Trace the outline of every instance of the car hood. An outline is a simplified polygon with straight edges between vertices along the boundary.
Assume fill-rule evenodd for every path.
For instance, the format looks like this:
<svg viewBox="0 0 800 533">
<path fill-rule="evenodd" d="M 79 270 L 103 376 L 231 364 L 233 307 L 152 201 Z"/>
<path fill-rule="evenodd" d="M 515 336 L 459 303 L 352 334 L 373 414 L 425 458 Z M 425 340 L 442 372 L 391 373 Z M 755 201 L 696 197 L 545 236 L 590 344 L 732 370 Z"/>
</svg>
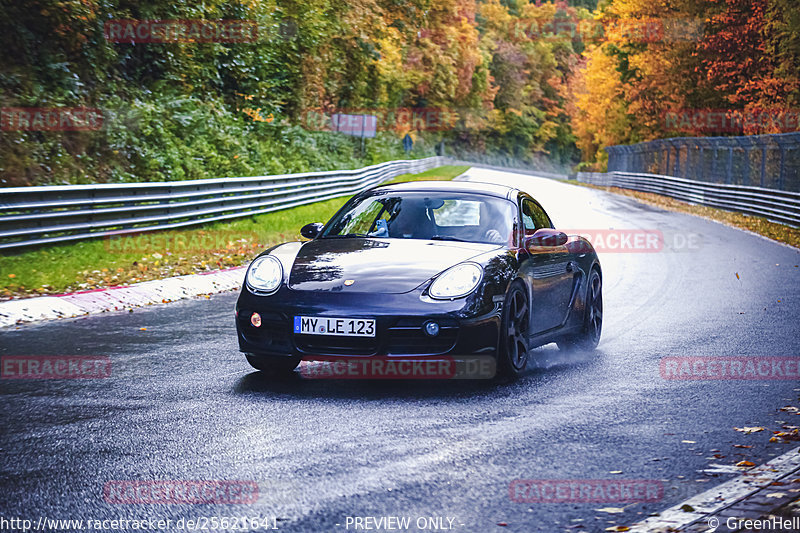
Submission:
<svg viewBox="0 0 800 533">
<path fill-rule="evenodd" d="M 413 290 L 432 277 L 451 266 L 500 247 L 492 244 L 403 239 L 330 238 L 312 240 L 302 245 L 297 252 L 290 271 L 288 286 L 294 290 L 340 291 L 383 293 L 403 293 Z"/>
</svg>

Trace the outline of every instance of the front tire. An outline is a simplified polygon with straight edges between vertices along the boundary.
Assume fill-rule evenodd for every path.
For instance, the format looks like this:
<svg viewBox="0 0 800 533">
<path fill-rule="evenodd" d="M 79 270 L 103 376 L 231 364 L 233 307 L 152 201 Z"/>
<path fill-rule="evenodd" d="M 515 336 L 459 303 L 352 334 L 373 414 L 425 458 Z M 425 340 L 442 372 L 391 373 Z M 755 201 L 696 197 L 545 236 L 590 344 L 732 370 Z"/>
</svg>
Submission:
<svg viewBox="0 0 800 533">
<path fill-rule="evenodd" d="M 583 326 L 579 333 L 568 336 L 557 342 L 559 349 L 564 350 L 586 350 L 590 351 L 595 349 L 599 343 L 602 329 L 603 306 L 602 297 L 602 279 L 598 270 L 594 267 L 589 276 Z"/>
<path fill-rule="evenodd" d="M 497 364 L 499 373 L 504 376 L 511 377 L 517 377 L 525 370 L 529 357 L 529 344 L 528 339 L 530 320 L 530 310 L 527 293 L 521 283 L 515 281 L 506 295 L 502 315 Z"/>
<path fill-rule="evenodd" d="M 292 373 L 294 369 L 300 364 L 300 358 L 295 356 L 287 357 L 281 357 L 261 356 L 247 353 L 245 355 L 248 362 L 252 367 L 265 373 L 273 376 L 288 375 Z"/>
</svg>

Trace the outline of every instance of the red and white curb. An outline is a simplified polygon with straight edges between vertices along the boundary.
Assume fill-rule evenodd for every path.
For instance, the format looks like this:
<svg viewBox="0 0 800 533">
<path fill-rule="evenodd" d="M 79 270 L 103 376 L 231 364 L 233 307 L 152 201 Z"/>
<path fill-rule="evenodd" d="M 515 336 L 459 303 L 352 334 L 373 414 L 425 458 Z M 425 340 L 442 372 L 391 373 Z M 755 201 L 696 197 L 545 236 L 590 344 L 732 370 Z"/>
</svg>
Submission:
<svg viewBox="0 0 800 533">
<path fill-rule="evenodd" d="M 739 476 L 665 510 L 660 513 L 632 526 L 628 531 L 632 533 L 652 533 L 674 531 L 699 521 L 752 495 L 760 490 L 800 469 L 800 446 L 762 465 L 750 468 Z M 711 526 L 710 531 L 716 529 Z"/>
<path fill-rule="evenodd" d="M 18 299 L 0 303 L 0 327 L 6 327 L 29 322 L 81 316 L 128 309 L 238 289 L 243 282 L 246 266 L 242 266 L 213 272 L 174 277 L 138 283 L 133 285 L 69 293 L 60 295 Z"/>
</svg>

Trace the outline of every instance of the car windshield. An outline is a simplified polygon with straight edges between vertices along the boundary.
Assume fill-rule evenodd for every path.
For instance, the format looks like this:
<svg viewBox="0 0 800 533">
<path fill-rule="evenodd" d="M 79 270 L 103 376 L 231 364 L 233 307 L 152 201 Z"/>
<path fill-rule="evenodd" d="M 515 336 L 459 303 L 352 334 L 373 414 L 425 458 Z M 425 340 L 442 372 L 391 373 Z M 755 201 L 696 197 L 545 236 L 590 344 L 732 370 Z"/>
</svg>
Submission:
<svg viewBox="0 0 800 533">
<path fill-rule="evenodd" d="M 322 234 L 322 238 L 363 237 L 409 239 L 443 240 L 498 244 L 511 243 L 514 217 L 514 203 L 504 199 L 465 193 L 430 192 L 396 193 L 388 192 L 368 196 L 355 200 L 345 209 L 336 215 Z"/>
</svg>

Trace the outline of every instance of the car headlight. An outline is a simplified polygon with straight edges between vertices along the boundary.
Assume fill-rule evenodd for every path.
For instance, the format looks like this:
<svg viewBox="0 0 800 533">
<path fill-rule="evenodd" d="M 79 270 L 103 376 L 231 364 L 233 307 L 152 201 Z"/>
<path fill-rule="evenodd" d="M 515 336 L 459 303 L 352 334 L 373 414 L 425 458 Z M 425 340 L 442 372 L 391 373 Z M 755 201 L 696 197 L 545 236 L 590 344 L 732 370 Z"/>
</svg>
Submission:
<svg viewBox="0 0 800 533">
<path fill-rule="evenodd" d="M 480 282 L 483 276 L 483 271 L 482 267 L 475 263 L 465 262 L 450 268 L 437 277 L 431 285 L 429 291 L 431 297 L 439 299 L 449 299 L 465 296 L 474 290 Z"/>
<path fill-rule="evenodd" d="M 270 293 L 276 291 L 282 282 L 283 278 L 283 268 L 281 263 L 276 257 L 269 255 L 257 257 L 251 264 L 246 275 L 246 284 L 251 291 L 258 293 Z"/>
</svg>

